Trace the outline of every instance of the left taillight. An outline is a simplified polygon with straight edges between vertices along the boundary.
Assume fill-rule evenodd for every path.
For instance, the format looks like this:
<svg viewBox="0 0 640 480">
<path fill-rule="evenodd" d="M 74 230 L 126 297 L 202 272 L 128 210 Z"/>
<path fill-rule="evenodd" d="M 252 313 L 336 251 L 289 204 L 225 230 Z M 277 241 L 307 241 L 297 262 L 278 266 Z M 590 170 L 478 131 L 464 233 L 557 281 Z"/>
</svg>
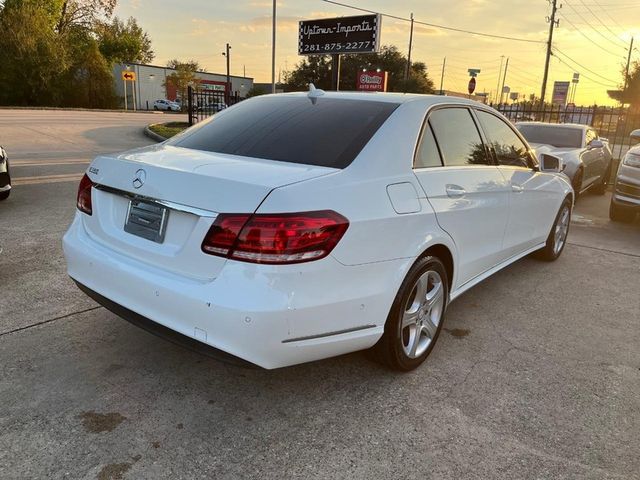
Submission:
<svg viewBox="0 0 640 480">
<path fill-rule="evenodd" d="M 273 214 L 219 214 L 202 242 L 202 252 L 209 254 L 245 262 L 267 264 L 286 264 L 299 263 L 316 260 L 326 257 L 338 243 L 349 226 L 348 220 L 337 212 L 324 210 L 309 212 Z"/>
<path fill-rule="evenodd" d="M 77 207 L 80 211 L 89 215 L 92 215 L 92 200 L 91 198 L 93 183 L 87 175 L 85 174 L 81 180 L 79 186 L 77 196 Z"/>
</svg>

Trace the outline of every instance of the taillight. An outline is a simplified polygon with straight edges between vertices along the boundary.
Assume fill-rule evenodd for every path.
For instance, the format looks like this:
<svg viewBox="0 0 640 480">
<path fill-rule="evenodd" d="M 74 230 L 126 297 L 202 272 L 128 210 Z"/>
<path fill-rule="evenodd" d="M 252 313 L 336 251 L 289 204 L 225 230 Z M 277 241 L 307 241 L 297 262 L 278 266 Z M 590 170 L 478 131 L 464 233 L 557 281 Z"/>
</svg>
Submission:
<svg viewBox="0 0 640 480">
<path fill-rule="evenodd" d="M 92 209 L 91 192 L 93 184 L 89 177 L 85 174 L 82 178 L 79 185 L 77 196 L 77 207 L 80 211 L 89 215 L 92 215 Z"/>
<path fill-rule="evenodd" d="M 272 214 L 219 214 L 202 242 L 202 250 L 206 253 L 247 262 L 266 264 L 286 264 L 297 263 L 320 259 L 328 255 L 337 244 L 349 226 L 348 220 L 334 211 L 317 211 L 315 212 Z"/>
</svg>

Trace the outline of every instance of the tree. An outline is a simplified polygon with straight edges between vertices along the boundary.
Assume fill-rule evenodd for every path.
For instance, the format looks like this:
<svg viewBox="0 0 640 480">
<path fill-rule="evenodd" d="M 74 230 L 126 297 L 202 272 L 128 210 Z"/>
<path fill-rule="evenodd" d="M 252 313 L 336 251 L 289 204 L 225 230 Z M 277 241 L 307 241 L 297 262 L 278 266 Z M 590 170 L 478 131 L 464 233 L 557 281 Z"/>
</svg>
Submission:
<svg viewBox="0 0 640 480">
<path fill-rule="evenodd" d="M 254 85 L 247 93 L 244 98 L 249 98 L 266 94 L 267 93 L 265 90 Z"/>
<path fill-rule="evenodd" d="M 626 74 L 626 68 L 622 71 L 623 77 L 626 77 L 626 89 L 624 83 L 620 86 L 620 90 L 612 91 L 613 90 L 607 91 L 610 97 L 624 104 L 629 104 L 634 109 L 640 109 L 640 61 L 634 61 L 630 69 L 628 77 Z"/>
<path fill-rule="evenodd" d="M 366 54 L 351 54 L 341 55 L 340 90 L 355 90 L 356 86 L 357 75 L 364 69 L 378 69 L 389 72 L 388 83 L 388 91 L 419 93 L 433 93 L 434 89 L 432 80 L 428 77 L 426 64 L 419 62 L 413 63 L 410 72 L 409 79 L 405 80 L 405 71 L 407 63 L 406 57 L 400 52 L 396 46 L 382 46 L 380 53 Z M 285 75 L 285 91 L 305 90 L 310 82 L 314 83 L 317 88 L 331 89 L 331 61 L 329 56 L 311 56 L 302 60 L 293 71 L 289 72 Z"/>
<path fill-rule="evenodd" d="M 37 2 L 23 2 L 15 1 L 6 1 L 0 13 L 0 50 L 5 58 L 0 69 L 0 102 L 4 104 L 23 105 L 58 105 L 61 99 L 60 93 L 56 89 L 60 75 L 64 73 L 69 64 L 64 45 L 52 29 L 52 19 L 49 11 Z"/>
<path fill-rule="evenodd" d="M 197 61 L 191 60 L 184 62 L 174 58 L 167 63 L 167 67 L 175 70 L 172 74 L 168 75 L 164 84 L 165 88 L 170 85 L 175 88 L 179 97 L 184 100 L 187 96 L 187 92 L 188 86 L 197 86 L 198 81 L 197 80 L 196 72 L 202 71 Z"/>
<path fill-rule="evenodd" d="M 118 0 L 56 0 L 54 3 L 60 4 L 59 12 L 60 12 L 56 30 L 61 34 L 65 33 L 69 28 L 76 27 L 86 29 L 92 29 L 99 21 L 111 17 Z"/>
<path fill-rule="evenodd" d="M 107 61 L 113 63 L 148 63 L 152 61 L 155 55 L 151 47 L 151 41 L 148 35 L 137 23 L 136 18 L 130 17 L 126 22 L 116 17 L 110 22 L 100 22 L 96 27 L 96 34 L 98 39 L 100 51 Z"/>
</svg>

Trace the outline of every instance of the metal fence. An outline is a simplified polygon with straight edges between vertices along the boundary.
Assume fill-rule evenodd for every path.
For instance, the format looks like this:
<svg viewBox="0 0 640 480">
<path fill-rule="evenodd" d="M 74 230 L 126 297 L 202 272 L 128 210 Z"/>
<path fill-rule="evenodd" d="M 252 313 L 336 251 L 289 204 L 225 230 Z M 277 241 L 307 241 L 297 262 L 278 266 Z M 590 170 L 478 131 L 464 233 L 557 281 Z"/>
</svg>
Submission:
<svg viewBox="0 0 640 480">
<path fill-rule="evenodd" d="M 187 99 L 188 121 L 190 126 L 195 124 L 236 103 L 241 100 L 237 93 L 228 95 L 223 91 L 194 89 L 188 86 Z"/>
<path fill-rule="evenodd" d="M 634 144 L 629 135 L 631 131 L 640 128 L 640 111 L 633 111 L 625 107 L 603 107 L 597 106 L 581 107 L 545 106 L 541 108 L 535 104 L 526 103 L 526 104 L 498 105 L 491 105 L 513 122 L 526 121 L 538 121 L 552 123 L 575 123 L 587 125 L 594 127 L 600 137 L 606 138 L 609 142 L 613 157 L 618 159 L 622 158 L 629 148 Z"/>
</svg>

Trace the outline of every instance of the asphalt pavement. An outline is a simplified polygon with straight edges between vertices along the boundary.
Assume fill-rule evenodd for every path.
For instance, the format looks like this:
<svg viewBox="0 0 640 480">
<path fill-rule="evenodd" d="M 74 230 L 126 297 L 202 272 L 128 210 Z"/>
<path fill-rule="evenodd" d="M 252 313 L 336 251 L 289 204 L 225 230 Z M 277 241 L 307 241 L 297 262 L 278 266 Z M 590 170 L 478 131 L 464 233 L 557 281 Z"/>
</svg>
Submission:
<svg viewBox="0 0 640 480">
<path fill-rule="evenodd" d="M 16 186 L 9 199 L 0 205 L 0 479 L 47 478 L 130 479 L 191 478 L 534 479 L 640 479 L 640 220 L 632 225 L 612 224 L 607 218 L 608 196 L 584 195 L 577 205 L 566 250 L 557 262 L 546 263 L 527 258 L 503 270 L 456 300 L 448 311 L 445 331 L 425 365 L 407 375 L 388 371 L 360 353 L 273 371 L 228 365 L 170 344 L 128 324 L 84 296 L 66 276 L 60 240 L 74 213 L 77 183 L 91 156 L 149 144 L 141 128 L 159 118 L 149 114 L 0 110 L 0 140 L 11 156 Z"/>
</svg>

